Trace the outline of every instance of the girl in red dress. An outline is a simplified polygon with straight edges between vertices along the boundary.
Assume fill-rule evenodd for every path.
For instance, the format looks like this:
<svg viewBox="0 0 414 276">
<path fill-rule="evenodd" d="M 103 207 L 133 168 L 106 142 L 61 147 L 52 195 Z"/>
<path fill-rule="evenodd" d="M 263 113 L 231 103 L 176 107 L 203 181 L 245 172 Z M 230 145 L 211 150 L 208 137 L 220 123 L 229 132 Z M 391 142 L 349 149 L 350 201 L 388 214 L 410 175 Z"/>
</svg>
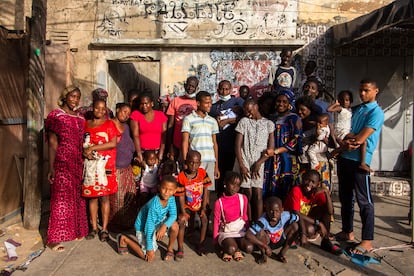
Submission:
<svg viewBox="0 0 414 276">
<path fill-rule="evenodd" d="M 85 128 L 85 132 L 89 134 L 89 145 L 84 148 L 83 154 L 89 160 L 85 160 L 85 164 L 96 162 L 96 173 L 92 174 L 94 178 L 87 177 L 89 168 L 85 165 L 84 181 L 82 191 L 82 195 L 89 198 L 89 204 L 90 220 L 92 229 L 86 237 L 86 239 L 93 239 L 98 232 L 97 222 L 98 212 L 98 200 L 100 203 L 102 218 L 102 228 L 99 233 L 99 237 L 102 242 L 107 241 L 109 237 L 107 227 L 109 219 L 110 207 L 110 203 L 108 195 L 116 193 L 118 189 L 115 171 L 116 152 L 117 136 L 120 134 L 112 120 L 106 119 L 105 115 L 106 111 L 106 102 L 103 100 L 98 100 L 93 103 L 93 111 L 94 119 L 86 121 Z M 100 167 L 104 163 L 104 169 Z"/>
</svg>

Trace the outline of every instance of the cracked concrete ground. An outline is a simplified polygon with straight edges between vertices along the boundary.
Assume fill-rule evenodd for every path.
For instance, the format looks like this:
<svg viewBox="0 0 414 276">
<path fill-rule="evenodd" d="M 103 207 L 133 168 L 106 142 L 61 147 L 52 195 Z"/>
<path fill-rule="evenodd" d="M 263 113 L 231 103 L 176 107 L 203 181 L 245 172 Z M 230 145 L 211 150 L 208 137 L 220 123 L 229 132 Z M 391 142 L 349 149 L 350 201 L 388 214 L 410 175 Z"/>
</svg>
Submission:
<svg viewBox="0 0 414 276">
<path fill-rule="evenodd" d="M 411 245 L 406 245 L 411 243 L 411 227 L 408 223 L 409 197 L 375 197 L 376 225 L 374 246 L 381 249 L 369 255 L 381 259 L 381 265 L 370 264 L 362 268 L 351 262 L 349 258 L 343 255 L 338 257 L 321 250 L 318 246 L 320 239 L 307 246 L 289 250 L 286 256 L 288 260 L 287 265 L 270 258 L 266 264 L 261 265 L 255 264 L 255 256 L 249 255 L 241 262 L 232 261 L 228 263 L 223 262 L 215 252 L 201 257 L 194 252 L 191 244 L 186 244 L 184 262 L 167 262 L 161 260 L 160 250 L 156 254 L 156 260 L 149 265 L 132 254 L 121 256 L 116 253 L 115 237 L 116 233 L 112 233 L 112 240 L 104 244 L 97 239 L 91 240 L 73 241 L 65 244 L 66 250 L 62 253 L 57 253 L 47 249 L 29 265 L 25 272 L 17 271 L 12 275 L 131 275 L 139 273 L 141 275 L 195 275 L 199 274 L 208 275 L 265 275 L 269 274 L 302 275 L 414 275 L 414 251 Z M 5 235 L 0 238 L 0 245 L 4 251 L 3 242 L 10 238 L 23 244 L 16 249 L 19 257 L 15 262 L 0 261 L 2 268 L 11 265 L 18 265 L 24 262 L 29 254 L 43 247 L 42 236 L 46 228 L 46 224 L 42 223 L 40 231 L 30 231 L 23 228 L 20 219 L 16 218 L 0 226 L 5 231 Z M 331 232 L 336 233 L 340 231 L 339 201 L 334 196 L 335 218 Z M 355 235 L 359 237 L 361 228 L 358 208 L 356 206 L 355 215 Z M 382 249 L 380 248 L 395 246 L 395 248 Z M 347 244 L 341 244 L 344 248 Z M 208 248 L 213 251 L 213 247 Z"/>
</svg>

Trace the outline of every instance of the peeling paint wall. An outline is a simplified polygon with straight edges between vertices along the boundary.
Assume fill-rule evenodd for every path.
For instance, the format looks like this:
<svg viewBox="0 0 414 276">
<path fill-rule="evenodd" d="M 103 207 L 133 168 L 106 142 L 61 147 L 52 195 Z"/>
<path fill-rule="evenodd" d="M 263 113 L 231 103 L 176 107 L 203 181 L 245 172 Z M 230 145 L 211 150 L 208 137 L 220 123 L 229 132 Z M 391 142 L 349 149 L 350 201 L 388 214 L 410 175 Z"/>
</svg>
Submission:
<svg viewBox="0 0 414 276">
<path fill-rule="evenodd" d="M 331 24 L 329 25 L 341 23 L 348 21 L 382 7 L 394 1 L 394 0 L 375 1 L 369 0 L 349 1 L 321 0 L 319 1 L 298 1 L 298 22 L 318 23 Z"/>
<path fill-rule="evenodd" d="M 268 39 L 290 39 L 295 38 L 297 13 L 297 1 L 289 0 L 269 0 L 265 1 L 237 0 L 202 0 L 198 1 L 162 0 L 133 1 L 113 0 L 98 1 L 97 18 L 98 22 L 95 36 L 108 38 L 164 38 L 169 39 L 173 38 L 232 39 L 249 39 L 253 38 Z"/>
<path fill-rule="evenodd" d="M 261 86 L 266 85 L 266 78 L 270 65 L 279 63 L 279 50 L 290 41 L 303 41 L 309 45 L 299 52 L 294 62 L 300 74 L 305 62 L 310 59 L 315 59 L 319 66 L 319 74 L 324 77 L 328 87 L 334 87 L 334 74 L 333 55 L 330 51 L 325 32 L 333 24 L 354 18 L 386 4 L 392 1 L 323 1 L 263 0 L 259 1 L 245 0 L 200 0 L 196 1 L 164 0 L 113 0 L 87 1 L 76 0 L 70 1 L 48 1 L 48 29 L 47 38 L 52 44 L 61 44 L 66 46 L 73 62 L 67 69 L 67 83 L 73 82 L 82 88 L 82 103 L 90 104 L 90 91 L 97 87 L 107 88 L 110 93 L 109 104 L 111 108 L 124 97 L 128 89 L 141 88 L 143 84 L 136 83 L 139 78 L 129 77 L 131 83 L 120 83 L 109 73 L 109 64 L 131 62 L 135 71 L 130 73 L 150 81 L 154 73 L 137 65 L 145 59 L 150 59 L 157 68 L 159 85 L 159 91 L 154 91 L 155 96 L 182 92 L 185 79 L 190 75 L 200 76 L 200 88 L 214 93 L 218 82 L 224 78 L 232 81 L 236 90 L 239 85 L 245 84 L 254 87 L 261 94 Z M 173 40 L 183 44 L 179 47 L 165 47 Z M 254 43 L 257 48 L 244 48 L 244 43 Z M 206 46 L 202 48 L 198 45 L 184 46 L 198 43 Z M 231 43 L 234 47 L 222 46 Z"/>
</svg>

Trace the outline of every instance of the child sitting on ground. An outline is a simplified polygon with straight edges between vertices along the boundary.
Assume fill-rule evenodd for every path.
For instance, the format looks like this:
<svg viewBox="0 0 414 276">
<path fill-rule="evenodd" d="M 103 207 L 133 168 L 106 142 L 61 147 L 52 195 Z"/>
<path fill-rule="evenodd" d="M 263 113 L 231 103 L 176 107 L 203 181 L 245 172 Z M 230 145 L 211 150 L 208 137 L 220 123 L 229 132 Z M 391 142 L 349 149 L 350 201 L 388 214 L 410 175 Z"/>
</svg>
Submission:
<svg viewBox="0 0 414 276">
<path fill-rule="evenodd" d="M 303 174 L 301 185 L 293 187 L 289 193 L 284 203 L 284 209 L 300 216 L 300 220 L 299 222 L 301 233 L 300 243 L 304 245 L 310 240 L 316 240 L 320 236 L 322 237 L 321 248 L 336 255 L 340 255 L 342 251 L 340 247 L 333 244 L 329 239 L 330 225 L 331 217 L 333 214 L 333 206 L 329 190 L 325 188 L 320 187 L 320 174 L 315 170 L 309 170 Z"/>
<path fill-rule="evenodd" d="M 223 195 L 215 202 L 214 215 L 213 241 L 220 246 L 223 252 L 222 259 L 227 262 L 233 258 L 236 262 L 242 260 L 244 257 L 240 250 L 251 253 L 253 249 L 253 245 L 247 242 L 244 237 L 248 226 L 248 221 L 247 210 L 248 204 L 247 197 L 239 192 L 242 179 L 240 174 L 232 171 L 227 171 L 224 178 L 224 185 L 225 190 Z"/>
<path fill-rule="evenodd" d="M 318 169 L 319 163 L 318 159 L 317 154 L 328 154 L 328 140 L 330 135 L 329 118 L 328 114 L 322 114 L 318 116 L 318 120 L 316 128 L 316 141 L 312 144 L 311 144 L 307 150 L 307 155 L 308 153 L 311 169 Z"/>
<path fill-rule="evenodd" d="M 335 150 L 331 152 L 329 156 L 332 158 L 334 158 L 340 154 L 343 150 L 341 147 L 345 139 L 353 138 L 354 135 L 351 132 L 351 128 L 352 112 L 351 105 L 353 101 L 353 97 L 352 92 L 347 90 L 342 90 L 338 95 L 338 99 L 335 103 L 328 107 L 327 111 L 332 112 L 337 112 L 337 116 L 334 127 L 335 136 L 338 146 Z M 366 142 L 360 145 L 361 161 L 360 168 L 367 171 L 370 171 L 370 169 L 366 164 L 365 160 L 366 150 Z"/>
<path fill-rule="evenodd" d="M 287 260 L 285 256 L 290 246 L 297 237 L 299 233 L 299 227 L 297 223 L 299 220 L 299 216 L 293 213 L 283 210 L 283 207 L 281 199 L 277 197 L 272 196 L 265 199 L 265 212 L 256 223 L 252 225 L 246 235 L 246 238 L 252 243 L 260 248 L 261 256 L 256 262 L 260 264 L 267 262 L 267 256 L 271 256 L 273 254 L 273 250 L 282 247 L 280 251 L 276 256 L 276 259 L 283 263 L 287 263 Z"/>
<path fill-rule="evenodd" d="M 140 189 L 139 202 L 138 206 L 142 206 L 157 193 L 158 175 L 158 158 L 156 152 L 153 150 L 148 150 L 143 153 L 144 160 L 144 164 L 141 170 Z"/>
<path fill-rule="evenodd" d="M 176 260 L 182 260 L 184 257 L 184 238 L 185 230 L 188 225 L 189 221 L 193 222 L 196 214 L 199 215 L 201 222 L 200 238 L 199 243 L 197 246 L 197 253 L 201 256 L 206 253 L 204 244 L 206 236 L 208 223 L 208 217 L 206 213 L 209 200 L 209 192 L 208 187 L 212 184 L 210 179 L 206 172 L 203 168 L 200 168 L 201 160 L 201 154 L 197 151 L 190 150 L 187 154 L 186 162 L 186 169 L 179 173 L 177 180 L 178 184 L 177 191 L 175 195 L 179 197 L 179 213 L 178 220 L 179 224 L 178 245 L 178 249 L 175 256 Z"/>
<path fill-rule="evenodd" d="M 167 252 L 164 260 L 168 261 L 174 258 L 173 246 L 178 235 L 179 227 L 176 221 L 177 217 L 177 213 L 175 199 L 173 195 L 176 192 L 177 184 L 173 176 L 165 176 L 162 180 L 158 187 L 159 194 L 154 197 L 146 204 L 142 207 L 137 217 L 135 224 L 137 243 L 130 238 L 122 234 L 118 234 L 117 239 L 117 244 L 118 254 L 128 254 L 128 246 L 141 258 L 149 262 L 153 261 L 157 247 L 158 249 L 157 242 L 161 240 L 169 230 L 169 242 L 167 248 Z"/>
</svg>

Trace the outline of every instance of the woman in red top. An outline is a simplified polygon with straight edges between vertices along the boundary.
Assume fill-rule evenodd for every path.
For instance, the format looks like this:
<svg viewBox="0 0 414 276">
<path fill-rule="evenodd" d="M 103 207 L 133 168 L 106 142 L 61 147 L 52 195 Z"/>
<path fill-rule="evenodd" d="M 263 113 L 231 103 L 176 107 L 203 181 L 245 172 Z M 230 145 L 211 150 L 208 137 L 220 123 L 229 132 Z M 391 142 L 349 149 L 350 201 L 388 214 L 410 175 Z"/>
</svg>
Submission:
<svg viewBox="0 0 414 276">
<path fill-rule="evenodd" d="M 139 111 L 133 111 L 130 117 L 132 119 L 130 123 L 138 161 L 141 165 L 144 161 L 142 152 L 146 150 L 155 150 L 158 154 L 158 160 L 162 160 L 163 158 L 166 140 L 167 126 L 167 118 L 164 113 L 153 109 L 154 103 L 151 93 L 143 93 L 135 100 L 138 105 Z"/>
<path fill-rule="evenodd" d="M 90 135 L 89 141 L 85 138 L 83 155 L 89 160 L 85 160 L 84 173 L 84 179 L 82 191 L 82 195 L 89 198 L 89 206 L 90 218 L 92 229 L 86 237 L 86 239 L 93 239 L 98 232 L 97 222 L 98 212 L 98 199 L 100 202 L 102 217 L 102 229 L 99 233 L 99 237 L 102 242 L 107 241 L 109 237 L 107 229 L 109 218 L 110 208 L 109 195 L 117 192 L 118 188 L 115 171 L 116 152 L 117 136 L 120 134 L 113 121 L 105 118 L 106 108 L 106 102 L 103 100 L 98 100 L 93 103 L 93 111 L 94 119 L 86 121 L 85 128 L 85 132 Z M 92 165 L 88 168 L 88 163 Z"/>
</svg>

